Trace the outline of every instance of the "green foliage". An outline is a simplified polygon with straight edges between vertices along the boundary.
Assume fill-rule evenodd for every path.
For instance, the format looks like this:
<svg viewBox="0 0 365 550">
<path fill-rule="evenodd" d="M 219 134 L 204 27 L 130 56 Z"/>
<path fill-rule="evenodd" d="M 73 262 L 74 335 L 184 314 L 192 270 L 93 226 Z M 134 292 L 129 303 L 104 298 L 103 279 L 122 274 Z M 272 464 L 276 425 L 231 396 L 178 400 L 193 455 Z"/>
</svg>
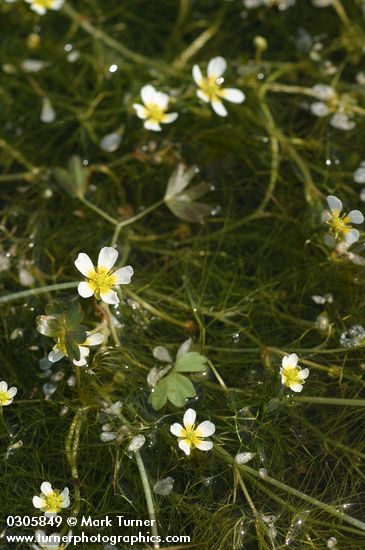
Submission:
<svg viewBox="0 0 365 550">
<path fill-rule="evenodd" d="M 195 174 L 194 168 L 188 168 L 180 163 L 170 177 L 164 198 L 166 206 L 173 212 L 175 216 L 189 222 L 203 223 L 204 217 L 212 211 L 211 207 L 204 203 L 196 202 L 196 200 L 208 192 L 210 187 L 208 183 L 203 182 L 190 189 L 186 189 Z"/>
<path fill-rule="evenodd" d="M 188 352 L 178 357 L 170 372 L 158 381 L 150 396 L 149 400 L 155 410 L 159 410 L 169 401 L 177 407 L 183 407 L 186 403 L 187 399 L 195 397 L 196 393 L 194 386 L 188 378 L 180 373 L 205 372 L 207 359 L 197 352 Z"/>
<path fill-rule="evenodd" d="M 61 187 L 65 191 L 72 197 L 83 198 L 87 190 L 89 174 L 89 169 L 83 166 L 80 157 L 73 155 L 69 161 L 67 169 L 57 167 L 52 170 L 54 176 L 57 182 Z"/>
<path fill-rule="evenodd" d="M 39 315 L 37 318 L 37 331 L 46 336 L 51 337 L 66 350 L 67 356 L 72 359 L 80 360 L 80 354 L 79 345 L 86 341 L 86 327 L 81 324 L 83 317 L 80 305 L 76 302 L 71 302 L 67 304 L 48 304 L 45 309 L 47 315 Z"/>
</svg>

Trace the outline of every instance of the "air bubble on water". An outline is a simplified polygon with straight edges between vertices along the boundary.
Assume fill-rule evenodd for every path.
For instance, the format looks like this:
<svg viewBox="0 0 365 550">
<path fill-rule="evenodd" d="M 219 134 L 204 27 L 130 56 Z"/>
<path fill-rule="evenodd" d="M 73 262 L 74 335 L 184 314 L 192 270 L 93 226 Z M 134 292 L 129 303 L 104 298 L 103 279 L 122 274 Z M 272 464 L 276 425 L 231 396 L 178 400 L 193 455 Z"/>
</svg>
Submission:
<svg viewBox="0 0 365 550">
<path fill-rule="evenodd" d="M 104 442 L 109 442 L 115 439 L 117 434 L 114 432 L 102 432 L 100 436 L 101 441 Z"/>
<path fill-rule="evenodd" d="M 330 159 L 326 159 L 325 164 L 328 166 L 330 166 L 332 162 Z"/>
<path fill-rule="evenodd" d="M 285 539 L 285 545 L 289 545 L 299 536 L 301 536 L 306 525 L 310 513 L 308 509 L 305 511 L 301 512 L 295 516 L 290 526 Z"/>
<path fill-rule="evenodd" d="M 144 446 L 146 439 L 145 441 L 145 436 L 140 434 L 140 435 L 135 436 L 130 443 L 128 447 L 128 451 L 132 453 L 136 452 L 137 451 Z"/>
<path fill-rule="evenodd" d="M 45 97 L 42 101 L 42 106 L 40 118 L 41 122 L 42 122 L 47 124 L 52 123 L 56 120 L 56 116 L 57 116 L 52 104 L 49 98 Z"/>
<path fill-rule="evenodd" d="M 235 332 L 234 334 L 233 332 L 232 339 L 233 343 L 235 344 L 239 343 L 240 337 L 240 332 Z"/>
<path fill-rule="evenodd" d="M 9 446 L 6 453 L 5 457 L 5 461 L 6 460 L 18 450 L 23 447 L 23 442 L 24 441 L 20 440 L 15 443 Z"/>
<path fill-rule="evenodd" d="M 238 453 L 235 457 L 235 462 L 240 465 L 242 464 L 246 464 L 247 463 L 255 457 L 256 453 L 246 452 L 241 452 L 243 453 Z"/>
<path fill-rule="evenodd" d="M 163 496 L 167 496 L 172 492 L 175 480 L 171 477 L 170 476 L 159 480 L 154 484 L 153 489 L 154 493 Z"/>
<path fill-rule="evenodd" d="M 45 398 L 48 399 L 54 394 L 57 389 L 57 385 L 49 383 L 45 383 L 42 388 Z"/>
<path fill-rule="evenodd" d="M 87 159 L 83 159 L 82 163 L 84 166 L 88 166 L 89 164 L 89 160 Z"/>
<path fill-rule="evenodd" d="M 70 63 L 74 63 L 79 59 L 81 54 L 78 50 L 75 50 L 71 52 L 67 55 L 67 61 Z"/>
<path fill-rule="evenodd" d="M 10 337 L 11 340 L 14 340 L 18 338 L 23 336 L 23 329 L 19 328 L 16 328 L 11 332 Z"/>
<path fill-rule="evenodd" d="M 365 166 L 363 162 L 362 162 L 359 168 L 356 169 L 353 174 L 354 181 L 359 184 L 364 184 L 365 182 Z"/>
<path fill-rule="evenodd" d="M 106 152 L 113 152 L 117 150 L 121 143 L 122 137 L 120 133 L 120 132 L 115 131 L 117 132 L 113 132 L 106 135 L 101 139 L 99 144 L 101 149 Z"/>
<path fill-rule="evenodd" d="M 109 72 L 111 73 L 115 73 L 118 69 L 118 65 L 114 64 L 113 64 L 109 66 Z"/>
<path fill-rule="evenodd" d="M 259 472 L 259 476 L 263 479 L 267 478 L 268 474 L 267 470 L 264 468 L 260 468 L 258 472 Z"/>
<path fill-rule="evenodd" d="M 73 48 L 73 45 L 71 43 L 67 43 L 64 47 L 64 49 L 66 52 L 70 52 Z"/>
<path fill-rule="evenodd" d="M 243 539 L 245 538 L 246 534 L 246 530 L 244 526 L 246 522 L 242 519 L 237 522 L 235 526 L 233 540 L 233 550 L 243 550 L 244 548 Z"/>
</svg>

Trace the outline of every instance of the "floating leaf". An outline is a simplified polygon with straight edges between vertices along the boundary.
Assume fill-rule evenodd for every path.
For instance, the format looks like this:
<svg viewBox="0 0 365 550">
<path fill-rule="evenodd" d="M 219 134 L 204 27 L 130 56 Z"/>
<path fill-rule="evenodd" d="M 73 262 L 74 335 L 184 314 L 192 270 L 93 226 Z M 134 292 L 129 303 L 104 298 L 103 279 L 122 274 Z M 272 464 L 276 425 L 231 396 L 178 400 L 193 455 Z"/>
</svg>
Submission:
<svg viewBox="0 0 365 550">
<path fill-rule="evenodd" d="M 194 168 L 186 168 L 183 164 L 179 164 L 176 169 L 172 174 L 169 179 L 164 199 L 165 204 L 175 216 L 186 221 L 196 223 L 202 223 L 204 220 L 204 216 L 209 215 L 211 211 L 211 207 L 205 203 L 195 202 L 195 199 L 205 194 L 210 188 L 209 184 L 205 183 L 201 183 L 191 189 L 185 190 L 188 185 L 195 174 Z"/>
<path fill-rule="evenodd" d="M 150 402 L 155 410 L 160 410 L 165 405 L 168 400 L 177 407 L 183 407 L 185 404 L 187 399 L 190 398 L 195 397 L 196 393 L 192 382 L 186 377 L 178 373 L 172 372 L 160 381 L 150 396 Z"/>
<path fill-rule="evenodd" d="M 81 159 L 77 156 L 72 156 L 68 165 L 68 169 L 60 168 L 53 168 L 53 174 L 58 183 L 67 193 L 73 197 L 83 198 L 87 190 L 89 174 L 89 170 L 83 166 Z"/>
<path fill-rule="evenodd" d="M 197 352 L 188 352 L 178 358 L 173 369 L 174 372 L 205 372 L 206 368 L 205 369 L 205 364 L 207 361 L 206 357 L 203 356 Z"/>
</svg>

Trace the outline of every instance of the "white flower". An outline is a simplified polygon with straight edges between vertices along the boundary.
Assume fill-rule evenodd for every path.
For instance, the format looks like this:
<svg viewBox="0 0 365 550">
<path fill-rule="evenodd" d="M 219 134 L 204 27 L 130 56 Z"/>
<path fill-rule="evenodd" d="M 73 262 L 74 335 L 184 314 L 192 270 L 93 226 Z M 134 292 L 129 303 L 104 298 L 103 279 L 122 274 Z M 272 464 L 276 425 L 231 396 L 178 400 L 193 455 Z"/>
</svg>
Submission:
<svg viewBox="0 0 365 550">
<path fill-rule="evenodd" d="M 280 370 L 282 384 L 288 387 L 293 391 L 297 392 L 301 392 L 303 388 L 304 381 L 309 375 L 309 370 L 306 368 L 302 369 L 297 365 L 298 361 L 298 356 L 294 353 L 287 356 L 283 357 L 282 362 L 282 366 Z"/>
<path fill-rule="evenodd" d="M 67 535 L 62 535 L 58 533 L 52 533 L 51 535 L 47 535 L 44 531 L 38 529 L 35 533 L 34 538 L 37 544 L 32 544 L 32 548 L 35 550 L 64 550 L 71 543 L 72 539 L 72 531 L 69 531 Z M 67 537 L 67 541 L 63 540 Z"/>
<path fill-rule="evenodd" d="M 208 451 L 212 449 L 213 444 L 210 440 L 204 441 L 204 438 L 208 437 L 214 434 L 215 430 L 215 425 L 209 421 L 201 422 L 195 429 L 196 411 L 190 408 L 186 410 L 183 419 L 184 426 L 178 423 L 174 423 L 170 428 L 170 432 L 174 435 L 179 438 L 178 444 L 180 448 L 186 455 L 190 455 L 191 449 L 196 448 L 203 451 Z"/>
<path fill-rule="evenodd" d="M 196 93 L 199 98 L 206 103 L 210 103 L 216 114 L 223 117 L 227 116 L 227 111 L 222 102 L 222 99 L 239 104 L 245 100 L 245 95 L 241 90 L 233 88 L 223 88 L 221 85 L 224 80 L 222 76 L 226 69 L 227 65 L 226 60 L 222 57 L 217 56 L 209 61 L 207 69 L 207 77 L 203 77 L 202 73 L 198 65 L 194 65 L 192 73 L 195 82 L 199 88 Z"/>
<path fill-rule="evenodd" d="M 133 275 L 134 271 L 132 267 L 128 266 L 118 269 L 113 272 L 112 269 L 118 257 L 118 251 L 111 247 L 103 247 L 100 252 L 98 258 L 98 264 L 96 268 L 87 254 L 83 253 L 79 254 L 75 262 L 76 268 L 86 277 L 86 281 L 80 282 L 78 286 L 79 295 L 85 298 L 95 295 L 96 298 L 101 300 L 108 304 L 119 304 L 119 299 L 117 294 L 113 289 L 116 285 L 125 284 L 129 284 Z"/>
<path fill-rule="evenodd" d="M 266 6 L 270 7 L 273 6 L 277 6 L 280 10 L 284 10 L 293 5 L 294 5 L 295 1 L 296 0 L 243 0 L 244 6 L 248 9 L 253 9 L 262 6 Z"/>
<path fill-rule="evenodd" d="M 11 404 L 15 395 L 17 394 L 17 388 L 15 387 L 8 388 L 8 386 L 7 382 L 1 380 L 0 385 L 0 407 L 3 406 L 7 406 Z"/>
<path fill-rule="evenodd" d="M 141 97 L 144 105 L 136 103 L 132 105 L 136 111 L 137 116 L 144 121 L 144 127 L 149 130 L 156 131 L 161 131 L 160 123 L 168 124 L 174 122 L 177 118 L 179 114 L 175 112 L 171 113 L 166 113 L 170 99 L 168 94 L 162 92 L 158 92 L 152 85 L 144 85 L 141 90 Z"/>
<path fill-rule="evenodd" d="M 348 213 L 341 214 L 343 206 L 341 201 L 336 197 L 331 195 L 327 197 L 327 201 L 330 211 L 325 211 L 325 222 L 329 225 L 331 234 L 333 235 L 335 239 L 345 241 L 348 246 L 349 246 L 358 240 L 359 236 L 359 232 L 357 229 L 353 229 L 350 223 L 361 224 L 364 220 L 363 214 L 358 210 L 353 210 Z"/>
<path fill-rule="evenodd" d="M 341 130 L 346 131 L 352 130 L 357 124 L 353 121 L 349 117 L 345 110 L 351 110 L 351 104 L 354 102 L 350 96 L 345 94 L 340 97 L 332 87 L 324 84 L 317 84 L 312 87 L 312 95 L 319 100 L 311 104 L 310 109 L 313 114 L 318 117 L 324 117 L 332 113 L 330 120 L 330 124 L 334 127 Z"/>
<path fill-rule="evenodd" d="M 61 9 L 63 5 L 65 0 L 26 0 L 26 2 L 30 4 L 30 8 L 34 11 L 40 15 L 42 15 L 46 14 L 47 10 L 47 9 L 54 10 L 59 10 Z"/>
<path fill-rule="evenodd" d="M 61 493 L 57 490 L 53 490 L 51 484 L 48 482 L 43 482 L 41 486 L 41 492 L 40 496 L 33 496 L 33 506 L 39 509 L 46 514 L 56 514 L 60 512 L 63 508 L 67 508 L 70 504 L 69 494 L 69 490 L 66 486 Z"/>
<path fill-rule="evenodd" d="M 99 333 L 91 333 L 87 332 L 87 339 L 80 345 L 78 345 L 80 353 L 80 360 L 73 360 L 73 364 L 77 366 L 84 366 L 87 364 L 87 360 L 90 353 L 89 346 L 95 346 L 100 344 L 104 342 L 104 338 L 103 334 Z M 62 342 L 58 342 L 53 348 L 48 357 L 49 361 L 53 363 L 60 360 L 67 355 L 66 348 Z"/>
</svg>

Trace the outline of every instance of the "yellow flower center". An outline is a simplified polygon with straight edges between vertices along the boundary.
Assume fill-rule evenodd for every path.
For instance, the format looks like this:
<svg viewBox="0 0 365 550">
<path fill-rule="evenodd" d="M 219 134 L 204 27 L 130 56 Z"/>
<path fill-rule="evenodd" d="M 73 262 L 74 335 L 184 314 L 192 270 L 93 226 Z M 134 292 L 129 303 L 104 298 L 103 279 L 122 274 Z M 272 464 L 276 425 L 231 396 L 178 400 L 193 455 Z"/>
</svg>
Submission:
<svg viewBox="0 0 365 550">
<path fill-rule="evenodd" d="M 286 369 L 285 367 L 283 374 L 285 382 L 286 385 L 289 386 L 296 383 L 302 383 L 302 381 L 299 375 L 299 369 L 295 367 L 287 367 Z"/>
<path fill-rule="evenodd" d="M 195 447 L 202 441 L 202 437 L 200 432 L 199 431 L 194 429 L 194 425 L 190 426 L 188 426 L 183 430 L 183 434 L 180 438 L 188 440 L 191 446 Z"/>
<path fill-rule="evenodd" d="M 52 8 L 54 4 L 54 0 L 33 0 L 33 4 L 35 7 L 42 8 Z"/>
<path fill-rule="evenodd" d="M 160 106 L 159 105 L 150 103 L 150 104 L 146 105 L 145 109 L 146 109 L 148 116 L 148 118 L 157 123 L 163 122 L 163 121 L 165 117 L 165 113 L 166 109 L 165 109 Z"/>
<path fill-rule="evenodd" d="M 223 91 L 217 83 L 217 81 L 216 77 L 206 77 L 208 78 L 203 78 L 202 83 L 201 81 L 200 87 L 204 93 L 208 96 L 210 101 L 212 101 L 219 98 L 223 95 Z"/>
<path fill-rule="evenodd" d="M 93 291 L 96 297 L 100 297 L 100 293 L 104 292 L 108 292 L 116 283 L 116 278 L 114 274 L 110 272 L 107 268 L 100 266 L 93 271 L 89 273 L 87 277 L 89 285 L 93 288 Z"/>
<path fill-rule="evenodd" d="M 0 406 L 2 406 L 6 404 L 10 398 L 8 392 L 6 391 L 0 391 Z"/>
<path fill-rule="evenodd" d="M 350 231 L 351 227 L 349 224 L 350 220 L 348 216 L 345 213 L 341 218 L 339 210 L 335 208 L 332 212 L 332 217 L 327 223 L 330 225 L 331 229 L 334 234 L 336 239 L 340 235 L 346 235 Z"/>
<path fill-rule="evenodd" d="M 57 513 L 61 511 L 62 507 L 62 499 L 61 494 L 57 491 L 53 491 L 53 492 L 45 497 L 46 505 L 45 507 L 45 511 L 52 513 Z"/>
</svg>

